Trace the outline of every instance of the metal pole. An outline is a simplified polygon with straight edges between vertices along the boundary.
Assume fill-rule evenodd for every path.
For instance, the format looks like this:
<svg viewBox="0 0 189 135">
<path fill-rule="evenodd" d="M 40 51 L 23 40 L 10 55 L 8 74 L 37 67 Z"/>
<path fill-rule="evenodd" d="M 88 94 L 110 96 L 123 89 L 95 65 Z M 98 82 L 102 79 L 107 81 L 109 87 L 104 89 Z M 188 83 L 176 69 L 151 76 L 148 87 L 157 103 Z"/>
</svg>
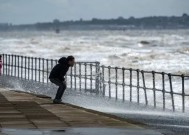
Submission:
<svg viewBox="0 0 189 135">
<path fill-rule="evenodd" d="M 71 67 L 71 73 L 70 78 L 71 76 L 71 83 L 70 81 L 71 85 L 71 90 L 73 87 L 73 67 Z"/>
<path fill-rule="evenodd" d="M 98 62 L 96 62 L 96 69 L 95 82 L 95 86 L 97 96 L 99 93 L 99 88 L 100 84 L 99 86 L 100 80 L 99 82 L 100 75 L 99 77 L 100 71 L 100 63 Z"/>
<path fill-rule="evenodd" d="M 49 68 L 48 59 L 46 59 L 46 63 L 47 73 L 47 85 L 49 82 Z"/>
<path fill-rule="evenodd" d="M 13 63 L 13 58 L 14 58 L 12 54 L 11 56 L 11 68 L 12 66 L 11 72 L 11 76 L 13 76 L 13 72 L 14 68 Z"/>
<path fill-rule="evenodd" d="M 8 57 L 6 53 L 6 74 L 7 76 L 8 74 L 8 58 L 7 57 Z"/>
<path fill-rule="evenodd" d="M 185 86 L 184 75 L 182 74 L 181 78 L 182 76 L 182 111 L 185 112 Z"/>
<path fill-rule="evenodd" d="M 30 57 L 28 57 L 28 80 L 30 80 Z"/>
<path fill-rule="evenodd" d="M 8 61 L 9 65 L 9 66 L 8 70 L 9 68 L 8 72 L 9 70 L 8 74 L 10 77 L 11 73 L 11 71 L 10 73 L 12 66 L 11 68 L 10 61 L 10 55 L 8 55 L 9 61 L 8 59 L 9 63 Z"/>
<path fill-rule="evenodd" d="M 153 90 L 154 102 L 154 106 L 156 109 L 156 96 L 155 83 L 155 73 L 156 72 L 152 71 L 153 83 Z"/>
<path fill-rule="evenodd" d="M 26 61 L 24 62 L 25 64 L 24 70 L 25 70 L 25 80 L 27 78 L 27 57 L 25 55 L 24 60 Z M 29 68 L 29 67 L 28 67 Z M 29 69 L 28 70 L 29 70 Z"/>
<path fill-rule="evenodd" d="M 144 71 L 142 69 L 141 73 L 142 73 L 143 82 L 143 86 L 145 97 L 145 101 L 146 105 L 148 105 L 148 101 L 147 96 L 146 87 L 145 80 Z"/>
<path fill-rule="evenodd" d="M 41 58 L 38 58 L 38 62 L 39 66 L 38 73 L 39 77 L 38 75 L 39 80 L 37 81 L 41 82 Z"/>
<path fill-rule="evenodd" d="M 3 76 L 5 73 L 5 54 L 1 55 L 3 56 Z"/>
<path fill-rule="evenodd" d="M 17 61 L 16 63 L 17 59 L 17 56 L 15 54 L 14 58 L 15 56 L 15 71 L 14 76 L 16 77 L 17 73 L 16 71 L 17 71 L 16 67 L 17 69 Z"/>
<path fill-rule="evenodd" d="M 104 66 L 102 66 L 102 77 L 103 89 L 103 96 L 105 96 L 105 77 L 104 70 Z"/>
<path fill-rule="evenodd" d="M 76 70 L 76 63 L 74 66 L 74 78 L 75 82 L 74 80 L 75 86 L 75 91 L 77 87 L 76 84 L 77 86 L 76 81 L 76 73 L 77 75 Z"/>
<path fill-rule="evenodd" d="M 90 90 L 92 90 L 92 64 L 90 64 Z"/>
<path fill-rule="evenodd" d="M 87 89 L 87 64 L 85 62 L 84 66 L 85 64 L 85 93 Z"/>
<path fill-rule="evenodd" d="M 140 101 L 140 89 L 139 86 L 140 88 L 139 75 L 139 70 L 137 68 L 137 102 L 139 105 Z"/>
<path fill-rule="evenodd" d="M 118 98 L 118 76 L 117 74 L 118 70 L 117 72 L 118 68 L 116 66 L 115 69 L 115 81 L 116 93 L 116 101 Z"/>
<path fill-rule="evenodd" d="M 23 78 L 23 56 L 21 56 L 21 78 Z"/>
<path fill-rule="evenodd" d="M 45 69 L 45 61 L 43 57 L 42 62 L 42 73 L 43 83 L 45 83 L 44 71 Z"/>
<path fill-rule="evenodd" d="M 31 67 L 31 71 L 32 73 L 31 74 L 31 78 L 33 82 L 34 78 L 34 59 L 35 58 L 31 57 L 31 65 L 32 63 Z"/>
<path fill-rule="evenodd" d="M 18 78 L 20 78 L 20 56 L 18 56 Z"/>
<path fill-rule="evenodd" d="M 130 102 L 132 102 L 132 68 L 130 68 Z"/>
<path fill-rule="evenodd" d="M 81 63 L 79 63 L 79 89 L 81 92 Z"/>
<path fill-rule="evenodd" d="M 169 78 L 170 87 L 170 91 L 172 102 L 172 108 L 174 112 L 175 110 L 174 97 L 173 93 L 172 82 L 172 78 L 171 74 L 168 74 Z"/>
<path fill-rule="evenodd" d="M 122 80 L 123 80 L 122 84 L 123 92 L 123 103 L 125 100 L 125 68 L 122 68 L 122 72 L 123 76 Z"/>
<path fill-rule="evenodd" d="M 162 85 L 163 99 L 163 110 L 165 110 L 165 103 L 166 105 L 165 98 L 165 74 L 166 73 L 162 72 Z"/>
<path fill-rule="evenodd" d="M 111 67 L 109 65 L 108 68 L 108 72 L 109 82 L 108 80 L 109 88 L 109 98 L 111 98 L 111 79 L 110 74 L 111 72 L 110 71 Z"/>
<path fill-rule="evenodd" d="M 35 56 L 35 81 L 37 81 L 37 58 Z"/>
</svg>

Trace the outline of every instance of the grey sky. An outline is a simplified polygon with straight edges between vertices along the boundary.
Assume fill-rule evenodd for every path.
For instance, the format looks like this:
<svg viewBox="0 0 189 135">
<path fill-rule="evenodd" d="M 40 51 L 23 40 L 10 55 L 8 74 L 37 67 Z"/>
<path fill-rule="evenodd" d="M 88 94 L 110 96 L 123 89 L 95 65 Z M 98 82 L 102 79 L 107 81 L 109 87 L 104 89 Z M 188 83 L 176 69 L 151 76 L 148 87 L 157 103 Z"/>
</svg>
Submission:
<svg viewBox="0 0 189 135">
<path fill-rule="evenodd" d="M 7 22 L 16 24 L 31 23 L 49 21 L 51 21 L 56 18 L 60 19 L 61 21 L 74 19 L 74 20 L 82 18 L 85 19 L 90 19 L 94 17 L 99 18 L 117 18 L 118 16 L 122 16 L 126 18 L 133 16 L 138 17 L 158 15 L 181 15 L 184 13 L 189 13 L 189 0 L 0 0 L 0 22 Z"/>
</svg>

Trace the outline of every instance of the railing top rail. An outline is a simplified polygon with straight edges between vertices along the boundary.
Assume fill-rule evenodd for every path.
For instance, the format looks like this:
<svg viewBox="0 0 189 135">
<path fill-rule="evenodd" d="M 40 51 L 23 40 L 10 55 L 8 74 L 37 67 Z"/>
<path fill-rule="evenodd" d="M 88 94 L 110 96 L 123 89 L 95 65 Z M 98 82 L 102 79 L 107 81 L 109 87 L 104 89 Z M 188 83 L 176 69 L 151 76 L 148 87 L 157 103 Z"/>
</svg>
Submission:
<svg viewBox="0 0 189 135">
<path fill-rule="evenodd" d="M 137 69 L 131 68 L 120 67 L 108 66 L 102 65 L 100 66 L 104 68 L 115 69 L 119 69 L 138 72 L 147 73 L 154 74 L 152 73 L 156 74 L 165 75 L 178 77 L 189 78 L 189 75 L 181 74 L 176 74 L 163 72 L 153 71 L 149 71 Z M 27 56 L 20 55 L 14 54 L 3 54 L 2 55 L 13 56 L 20 57 L 29 58 L 38 59 L 47 60 L 56 61 L 57 63 L 58 59 L 49 59 L 37 57 Z M 100 64 L 100 62 L 96 61 L 90 61 L 92 62 L 88 61 L 78 61 L 75 63 L 82 64 L 89 64 L 87 63 L 92 64 Z"/>
</svg>

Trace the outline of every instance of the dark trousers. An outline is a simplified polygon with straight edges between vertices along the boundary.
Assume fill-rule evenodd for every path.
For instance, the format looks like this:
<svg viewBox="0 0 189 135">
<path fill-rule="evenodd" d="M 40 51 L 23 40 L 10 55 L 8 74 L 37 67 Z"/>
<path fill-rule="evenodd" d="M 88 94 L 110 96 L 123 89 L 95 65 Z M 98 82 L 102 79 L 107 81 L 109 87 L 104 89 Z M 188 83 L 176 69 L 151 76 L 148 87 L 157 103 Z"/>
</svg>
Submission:
<svg viewBox="0 0 189 135">
<path fill-rule="evenodd" d="M 60 87 L 58 88 L 55 99 L 60 100 L 62 97 L 66 89 L 66 83 L 65 83 L 60 80 L 56 78 L 52 78 L 54 79 L 50 79 L 51 82 Z"/>
</svg>

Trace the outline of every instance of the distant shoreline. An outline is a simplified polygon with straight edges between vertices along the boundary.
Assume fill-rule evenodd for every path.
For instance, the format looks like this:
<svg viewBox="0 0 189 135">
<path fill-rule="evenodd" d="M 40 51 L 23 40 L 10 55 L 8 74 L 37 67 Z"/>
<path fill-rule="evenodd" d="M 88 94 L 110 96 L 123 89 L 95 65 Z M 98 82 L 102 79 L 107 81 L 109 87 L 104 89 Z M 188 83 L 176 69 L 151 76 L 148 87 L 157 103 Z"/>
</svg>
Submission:
<svg viewBox="0 0 189 135">
<path fill-rule="evenodd" d="M 40 23 L 30 24 L 15 25 L 7 23 L 0 23 L 0 31 L 4 31 L 25 30 L 35 30 L 44 31 L 67 30 L 124 30 L 131 30 L 138 29 L 136 30 L 153 29 L 189 29 L 189 16 L 188 14 L 184 14 L 181 16 L 173 16 L 169 17 L 165 16 L 155 16 L 149 17 L 137 18 L 131 17 L 127 19 L 120 17 L 116 19 L 100 19 L 94 18 L 91 20 L 85 20 L 81 19 L 76 21 L 63 21 L 63 22 L 57 19 L 53 20 L 53 22 L 44 22 Z"/>
</svg>

